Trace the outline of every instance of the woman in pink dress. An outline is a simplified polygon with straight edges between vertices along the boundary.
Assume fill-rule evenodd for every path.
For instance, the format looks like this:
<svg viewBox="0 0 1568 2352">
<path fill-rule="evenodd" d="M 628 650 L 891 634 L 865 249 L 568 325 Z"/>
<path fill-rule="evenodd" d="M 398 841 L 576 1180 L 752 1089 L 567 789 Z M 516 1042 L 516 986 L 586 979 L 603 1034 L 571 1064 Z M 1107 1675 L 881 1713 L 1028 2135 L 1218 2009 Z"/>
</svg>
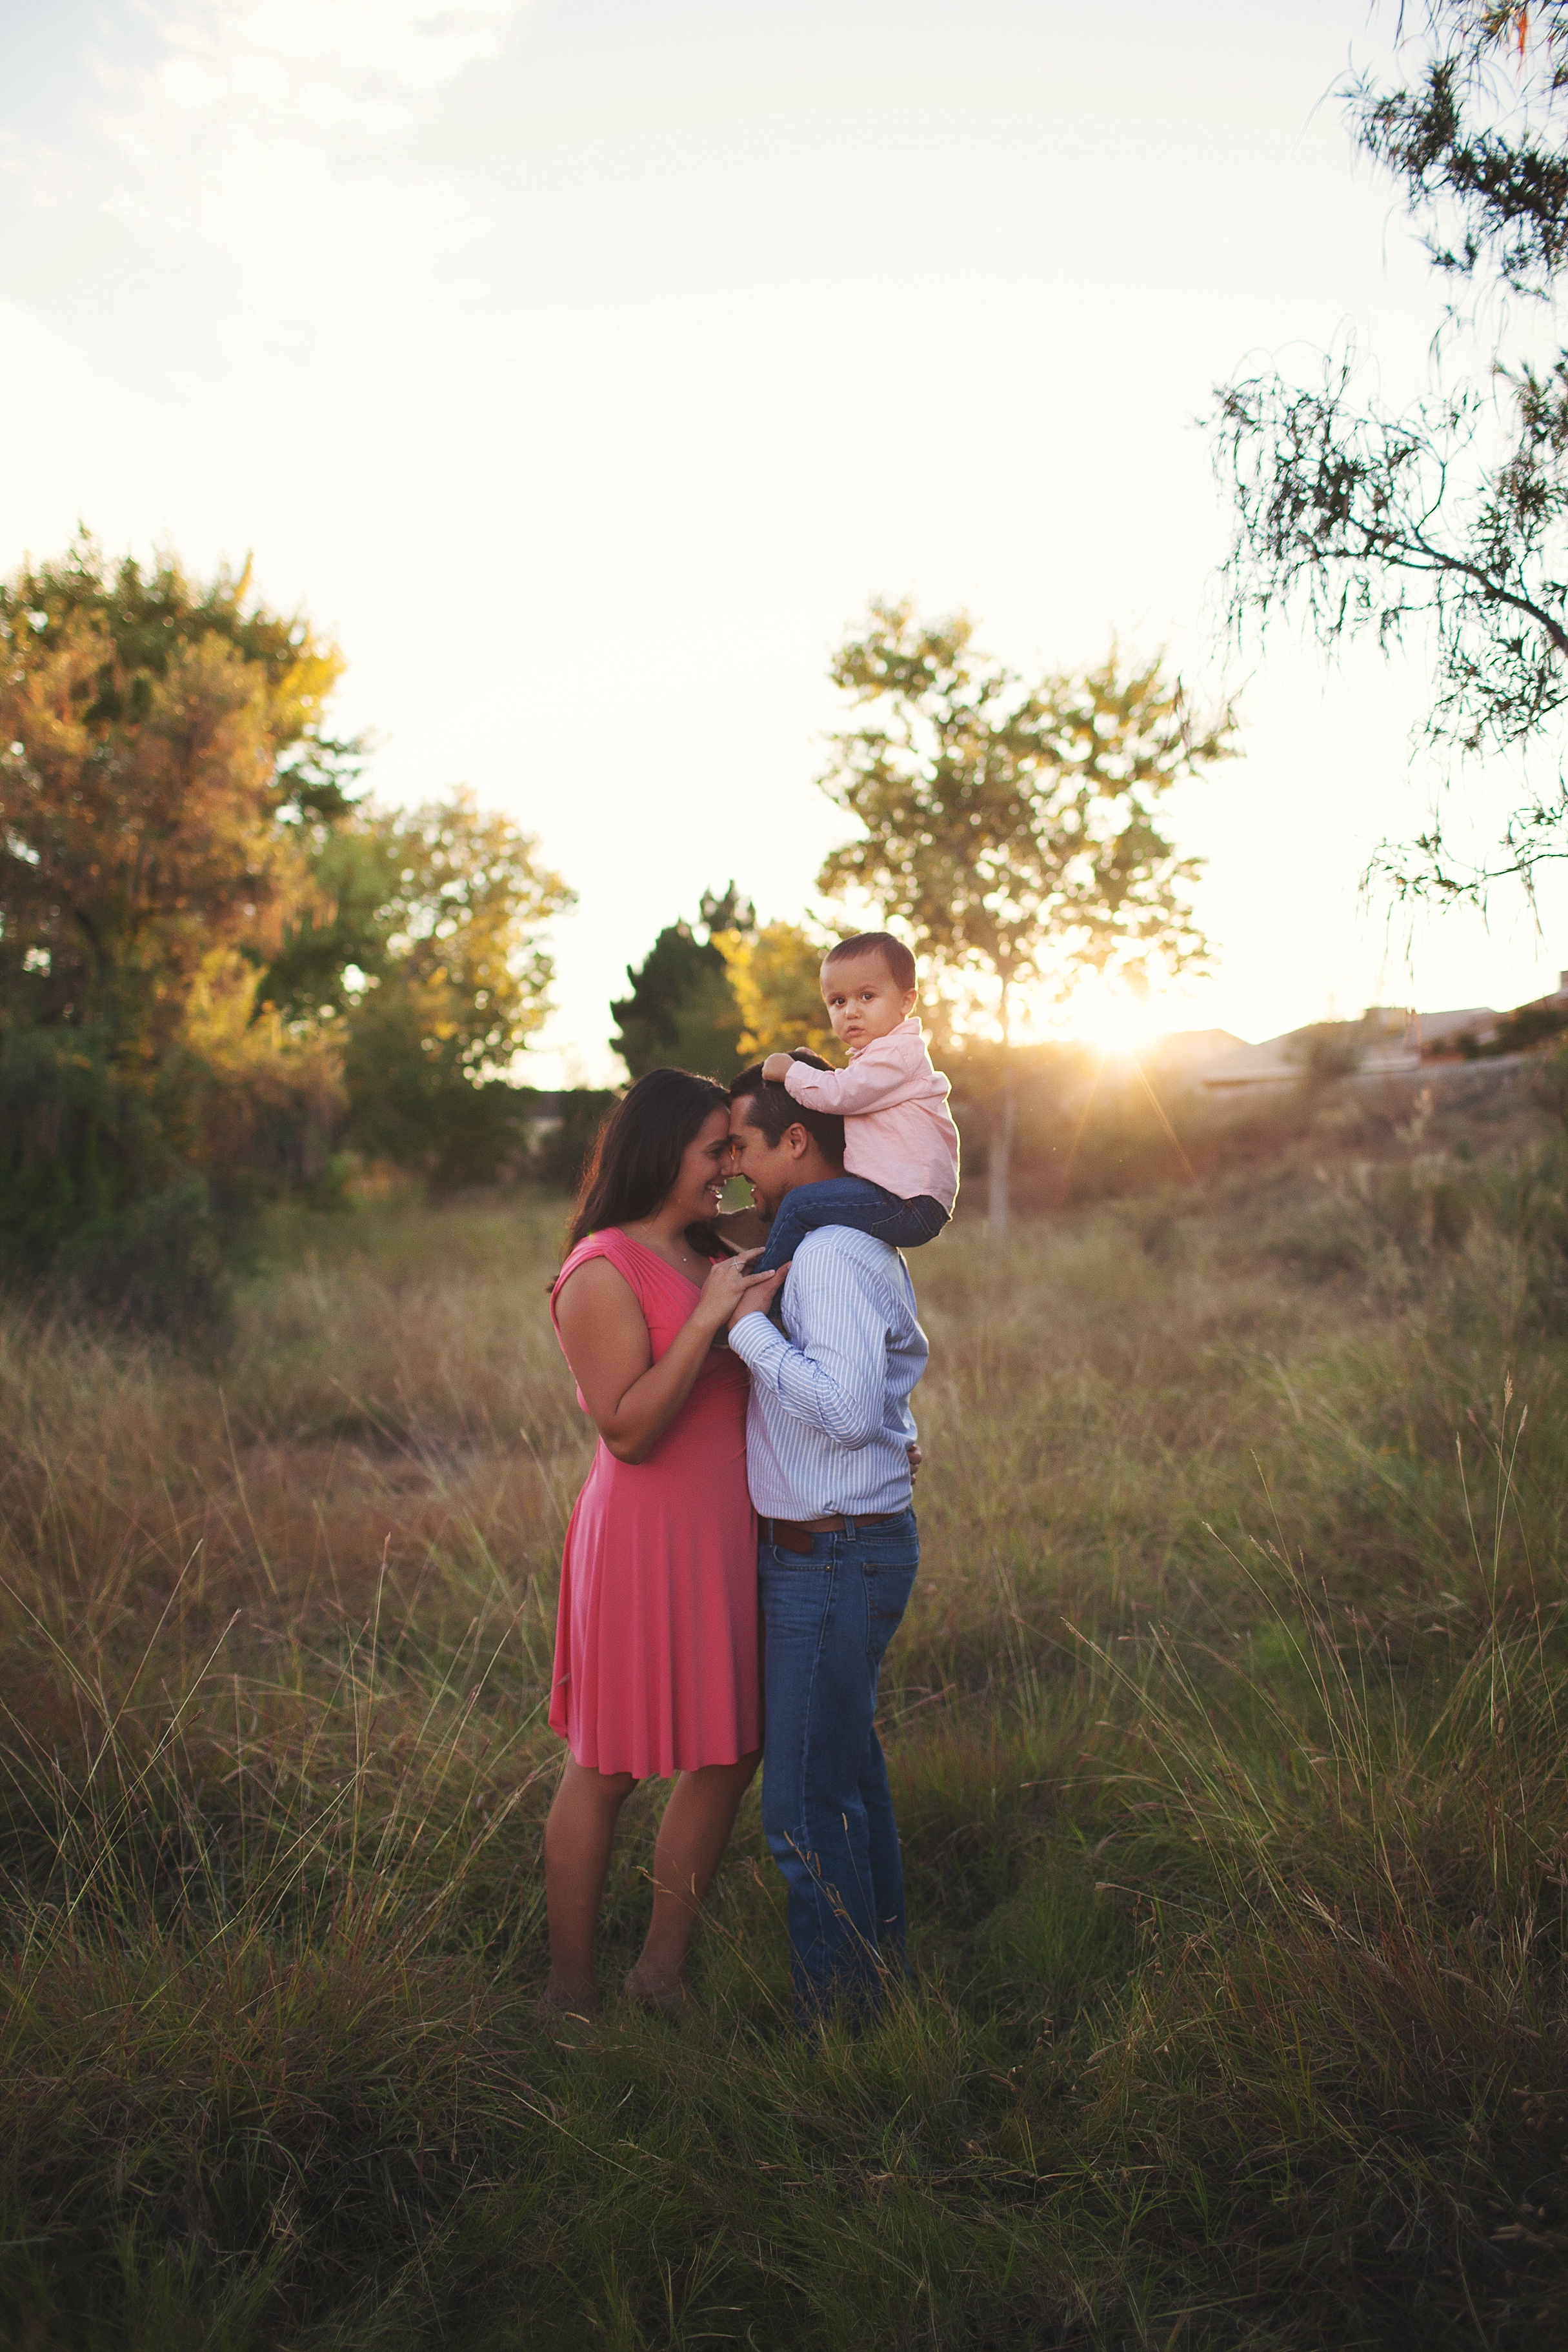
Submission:
<svg viewBox="0 0 1568 2352">
<path fill-rule="evenodd" d="M 640 1778 L 678 1776 L 657 1836 L 651 1925 L 626 1987 L 633 1997 L 679 2014 L 689 2001 L 684 1969 L 697 1914 L 762 1748 L 754 1520 L 746 1481 L 747 1372 L 718 1340 L 743 1297 L 767 1305 L 783 1276 L 751 1276 L 750 1259 L 710 1255 L 698 1244 L 717 1213 L 730 1167 L 728 1093 L 684 1071 L 662 1068 L 639 1078 L 608 1120 L 587 1172 L 551 1307 L 558 1335 L 600 1442 L 568 1528 L 563 1556 L 550 1721 L 570 1749 L 544 1832 L 551 1972 L 546 2005 L 581 2016 L 597 2013 L 593 1943 L 618 1812 Z"/>
</svg>

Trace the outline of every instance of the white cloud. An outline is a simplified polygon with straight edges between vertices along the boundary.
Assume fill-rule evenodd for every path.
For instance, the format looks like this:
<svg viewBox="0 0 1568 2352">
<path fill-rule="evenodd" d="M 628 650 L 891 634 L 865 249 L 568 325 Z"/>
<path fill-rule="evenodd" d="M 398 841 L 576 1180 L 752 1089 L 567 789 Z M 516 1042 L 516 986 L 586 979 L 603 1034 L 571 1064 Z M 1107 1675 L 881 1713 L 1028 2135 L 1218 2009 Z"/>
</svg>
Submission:
<svg viewBox="0 0 1568 2352">
<path fill-rule="evenodd" d="M 151 11 L 164 53 L 153 65 L 123 78 L 138 125 L 126 141 L 154 164 L 183 150 L 190 131 L 223 131 L 244 116 L 292 142 L 352 132 L 373 143 L 406 128 L 417 100 L 468 68 L 499 54 L 524 0 L 471 0 L 464 6 L 442 5 L 439 0 L 166 0 L 160 5 Z"/>
<path fill-rule="evenodd" d="M 405 145 L 428 101 L 448 82 L 502 50 L 527 1 L 523 0 L 151 0 L 156 51 L 150 64 L 105 71 L 105 92 L 95 122 L 117 165 L 103 199 L 110 211 L 219 268 L 214 293 L 221 316 L 240 323 L 249 348 L 296 319 L 363 323 L 392 293 L 409 299 L 437 254 L 473 232 L 482 217 L 474 190 L 455 176 L 410 163 Z"/>
</svg>

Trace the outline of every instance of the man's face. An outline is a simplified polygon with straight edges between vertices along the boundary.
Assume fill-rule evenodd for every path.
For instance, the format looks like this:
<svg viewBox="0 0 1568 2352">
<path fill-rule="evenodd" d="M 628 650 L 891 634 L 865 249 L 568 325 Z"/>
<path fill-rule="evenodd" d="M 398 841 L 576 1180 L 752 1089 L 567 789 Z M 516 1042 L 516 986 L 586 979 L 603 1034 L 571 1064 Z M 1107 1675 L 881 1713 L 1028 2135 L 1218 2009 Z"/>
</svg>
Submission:
<svg viewBox="0 0 1568 2352">
<path fill-rule="evenodd" d="M 744 1117 L 747 1098 L 742 1097 L 731 1106 L 730 1137 L 733 1157 L 732 1172 L 750 1181 L 757 1207 L 768 1217 L 775 1213 L 784 1195 L 799 1180 L 797 1172 L 801 1153 L 792 1147 L 791 1136 L 800 1137 L 800 1129 L 788 1129 L 776 1147 Z"/>
</svg>

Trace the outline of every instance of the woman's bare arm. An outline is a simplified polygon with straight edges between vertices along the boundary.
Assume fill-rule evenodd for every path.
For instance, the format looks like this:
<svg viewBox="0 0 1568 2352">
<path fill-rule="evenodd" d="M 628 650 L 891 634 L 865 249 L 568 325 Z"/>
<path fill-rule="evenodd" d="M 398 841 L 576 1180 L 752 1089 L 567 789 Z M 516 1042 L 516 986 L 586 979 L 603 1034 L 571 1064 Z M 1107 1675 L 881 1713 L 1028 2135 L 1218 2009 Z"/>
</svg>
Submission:
<svg viewBox="0 0 1568 2352">
<path fill-rule="evenodd" d="M 599 1433 L 615 1458 L 633 1465 L 644 1461 L 684 1404 L 715 1337 L 743 1297 L 752 1294 L 765 1307 L 784 1274 L 752 1277 L 732 1259 L 713 1265 L 689 1318 L 661 1360 L 653 1364 L 647 1324 L 631 1286 L 607 1260 L 599 1256 L 579 1266 L 556 1295 L 556 1318 L 567 1360 Z"/>
</svg>

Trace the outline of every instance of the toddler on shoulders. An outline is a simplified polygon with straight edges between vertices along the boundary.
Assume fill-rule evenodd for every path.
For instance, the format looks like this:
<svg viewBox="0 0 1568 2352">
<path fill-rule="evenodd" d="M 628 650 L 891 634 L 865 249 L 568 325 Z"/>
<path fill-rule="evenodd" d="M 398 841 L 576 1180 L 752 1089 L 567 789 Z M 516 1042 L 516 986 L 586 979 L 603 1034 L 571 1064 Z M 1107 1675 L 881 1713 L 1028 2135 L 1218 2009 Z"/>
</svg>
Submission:
<svg viewBox="0 0 1568 2352">
<path fill-rule="evenodd" d="M 917 1017 L 916 965 L 909 947 L 884 931 L 845 939 L 830 950 L 822 966 L 822 991 L 832 1025 L 851 1057 L 844 1070 L 819 1069 L 781 1052 L 768 1055 L 763 1066 L 763 1079 L 781 1083 L 803 1107 L 845 1118 L 845 1176 L 793 1190 L 783 1202 L 754 1273 L 769 1271 L 788 1262 L 806 1233 L 829 1224 L 853 1227 L 896 1247 L 917 1246 L 933 1238 L 951 1219 L 958 1188 L 959 1137 L 947 1106 L 951 1082 L 931 1065 Z"/>
</svg>

